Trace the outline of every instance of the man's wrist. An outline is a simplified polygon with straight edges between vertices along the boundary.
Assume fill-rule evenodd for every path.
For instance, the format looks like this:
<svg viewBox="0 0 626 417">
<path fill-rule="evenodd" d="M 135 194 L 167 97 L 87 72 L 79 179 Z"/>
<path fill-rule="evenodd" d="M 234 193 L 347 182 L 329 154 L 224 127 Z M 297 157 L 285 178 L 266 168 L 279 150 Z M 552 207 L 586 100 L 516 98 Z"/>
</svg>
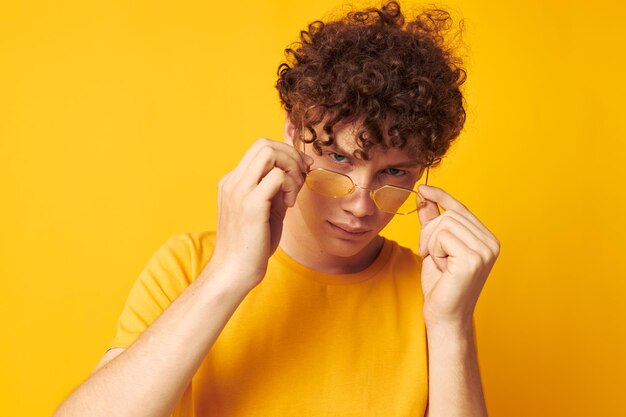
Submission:
<svg viewBox="0 0 626 417">
<path fill-rule="evenodd" d="M 466 340 L 474 338 L 474 333 L 473 318 L 451 321 L 446 321 L 426 322 L 426 329 L 429 339 L 436 339 L 449 342 Z"/>
<path fill-rule="evenodd" d="M 224 296 L 228 296 L 243 299 L 255 287 L 253 279 L 242 279 L 241 274 L 233 268 L 227 268 L 215 265 L 209 262 L 198 277 L 199 284 L 203 286 L 213 287 Z"/>
</svg>

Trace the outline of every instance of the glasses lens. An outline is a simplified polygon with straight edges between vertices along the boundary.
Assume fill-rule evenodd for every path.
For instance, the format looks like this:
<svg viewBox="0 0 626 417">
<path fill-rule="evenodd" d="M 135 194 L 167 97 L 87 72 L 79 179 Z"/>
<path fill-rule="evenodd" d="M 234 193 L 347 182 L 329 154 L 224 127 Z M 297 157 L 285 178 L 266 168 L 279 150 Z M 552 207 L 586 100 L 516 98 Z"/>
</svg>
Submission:
<svg viewBox="0 0 626 417">
<path fill-rule="evenodd" d="M 353 191 L 354 185 L 351 179 L 345 175 L 319 168 L 311 171 L 307 174 L 305 181 L 308 187 L 312 190 L 320 194 L 330 197 L 336 198 L 344 196 L 351 193 Z"/>
<path fill-rule="evenodd" d="M 381 210 L 388 213 L 401 214 L 408 214 L 416 211 L 421 200 L 419 196 L 416 192 L 394 186 L 386 185 L 375 191 L 373 195 L 374 201 L 379 208 Z"/>
</svg>

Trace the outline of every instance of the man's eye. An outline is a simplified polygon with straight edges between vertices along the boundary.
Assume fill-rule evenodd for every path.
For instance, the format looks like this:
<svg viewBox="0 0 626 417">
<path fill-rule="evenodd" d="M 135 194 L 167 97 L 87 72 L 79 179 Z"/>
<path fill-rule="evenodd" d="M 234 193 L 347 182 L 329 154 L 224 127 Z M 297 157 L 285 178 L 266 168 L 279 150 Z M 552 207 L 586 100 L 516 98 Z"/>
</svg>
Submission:
<svg viewBox="0 0 626 417">
<path fill-rule="evenodd" d="M 389 168 L 384 171 L 384 173 L 385 173 L 395 177 L 401 176 L 405 175 L 406 172 L 402 170 L 395 168 Z"/>
<path fill-rule="evenodd" d="M 346 158 L 344 155 L 339 154 L 335 152 L 330 152 L 329 154 L 332 159 L 337 162 L 342 162 L 347 159 Z"/>
</svg>

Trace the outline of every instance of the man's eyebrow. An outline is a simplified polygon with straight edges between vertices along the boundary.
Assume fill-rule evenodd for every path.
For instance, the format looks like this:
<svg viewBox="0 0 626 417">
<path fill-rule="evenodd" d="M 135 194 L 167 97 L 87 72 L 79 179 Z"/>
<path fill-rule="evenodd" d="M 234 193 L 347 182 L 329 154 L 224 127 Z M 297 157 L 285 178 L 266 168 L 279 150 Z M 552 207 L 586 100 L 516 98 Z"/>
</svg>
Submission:
<svg viewBox="0 0 626 417">
<path fill-rule="evenodd" d="M 397 163 L 388 164 L 386 168 L 415 168 L 420 166 L 419 160 L 415 159 L 409 160 Z M 353 151 L 351 152 L 342 148 L 335 142 L 328 145 L 323 145 L 326 147 L 343 155 L 349 158 L 353 155 Z"/>
<path fill-rule="evenodd" d="M 405 162 L 390 164 L 389 163 L 388 168 L 413 168 L 421 166 L 417 160 L 410 160 Z"/>
</svg>

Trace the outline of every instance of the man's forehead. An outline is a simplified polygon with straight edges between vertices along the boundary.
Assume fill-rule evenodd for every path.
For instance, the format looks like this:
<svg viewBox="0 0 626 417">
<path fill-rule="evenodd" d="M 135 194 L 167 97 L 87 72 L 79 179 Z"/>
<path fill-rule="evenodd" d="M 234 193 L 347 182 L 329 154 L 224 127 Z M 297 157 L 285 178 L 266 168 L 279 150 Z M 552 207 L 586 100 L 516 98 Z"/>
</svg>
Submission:
<svg viewBox="0 0 626 417">
<path fill-rule="evenodd" d="M 379 161 L 387 163 L 395 163 L 407 166 L 419 166 L 420 164 L 415 154 L 408 149 L 404 148 L 399 148 L 388 146 L 382 144 L 371 147 L 367 151 L 369 161 Z M 335 141 L 329 145 L 321 145 L 324 147 L 332 149 L 346 156 L 354 155 L 361 148 L 358 142 L 359 126 L 355 124 L 349 124 L 337 129 L 335 136 Z"/>
</svg>

